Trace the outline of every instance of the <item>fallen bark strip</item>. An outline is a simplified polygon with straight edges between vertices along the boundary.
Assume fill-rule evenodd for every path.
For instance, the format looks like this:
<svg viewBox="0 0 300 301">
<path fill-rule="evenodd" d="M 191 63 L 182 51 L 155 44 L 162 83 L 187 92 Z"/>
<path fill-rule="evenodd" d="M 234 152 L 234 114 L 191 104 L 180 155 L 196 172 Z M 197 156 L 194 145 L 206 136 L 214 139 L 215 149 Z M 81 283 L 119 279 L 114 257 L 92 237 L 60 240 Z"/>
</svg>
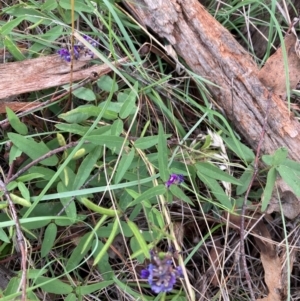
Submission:
<svg viewBox="0 0 300 301">
<path fill-rule="evenodd" d="M 246 139 L 254 150 L 257 146 L 262 129 L 268 105 L 268 88 L 261 83 L 258 77 L 258 68 L 249 55 L 237 42 L 229 32 L 211 16 L 197 0 L 135 0 L 131 2 L 135 10 L 146 25 L 162 37 L 166 38 L 173 46 L 177 54 L 183 58 L 188 66 L 196 73 L 216 84 L 219 88 L 214 86 L 208 87 L 217 104 L 222 107 L 227 117 Z M 292 117 L 288 109 L 282 100 L 273 93 L 270 105 L 265 137 L 262 147 L 263 152 L 272 153 L 278 148 L 284 146 L 288 149 L 290 158 L 300 161 L 300 154 L 298 150 L 300 146 L 300 123 Z"/>
<path fill-rule="evenodd" d="M 63 84 L 70 83 L 71 77 L 70 73 L 71 69 L 71 64 L 65 61 L 57 55 L 52 55 L 50 56 L 42 57 L 25 61 L 0 64 L 0 72 L 1 76 L 0 85 L 0 100 L 9 97 L 20 94 L 63 85 Z M 90 67 L 84 67 L 89 63 L 88 60 L 78 60 L 73 62 L 73 68 L 72 81 L 78 81 L 90 77 L 95 72 L 100 76 L 105 74 L 111 71 L 111 68 L 107 64 L 99 65 L 94 65 Z M 114 63 L 117 65 L 126 62 L 129 58 L 124 58 Z"/>
</svg>

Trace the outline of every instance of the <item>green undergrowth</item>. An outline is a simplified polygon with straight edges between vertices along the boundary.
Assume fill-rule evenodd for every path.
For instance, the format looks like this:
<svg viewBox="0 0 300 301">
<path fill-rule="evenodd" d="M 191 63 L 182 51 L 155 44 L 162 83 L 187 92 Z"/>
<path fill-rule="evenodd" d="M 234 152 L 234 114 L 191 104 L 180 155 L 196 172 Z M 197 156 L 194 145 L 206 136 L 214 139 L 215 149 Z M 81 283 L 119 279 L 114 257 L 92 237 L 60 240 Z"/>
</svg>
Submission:
<svg viewBox="0 0 300 301">
<path fill-rule="evenodd" d="M 181 76 L 160 57 L 150 53 L 142 57 L 138 51 L 144 42 L 150 42 L 150 37 L 125 12 L 121 3 L 109 1 L 57 1 L 45 1 L 10 2 L 3 9 L 0 29 L 1 47 L 7 51 L 9 62 L 55 54 L 61 47 L 71 47 L 72 31 L 81 37 L 88 35 L 98 43 L 98 47 L 87 46 L 94 54 L 91 64 L 107 64 L 113 71 L 78 88 L 74 82 L 69 95 L 70 85 L 22 95 L 21 100 L 45 102 L 45 106 L 33 112 L 19 114 L 8 108 L 2 118 L 8 120 L 9 126 L 3 127 L 1 142 L 1 174 L 16 208 L 28 250 L 27 298 L 32 300 L 104 300 L 192 300 L 199 293 L 197 284 L 209 266 L 209 248 L 213 246 L 217 237 L 223 240 L 227 228 L 225 214 L 239 215 L 254 170 L 255 150 L 250 148 L 216 107 L 206 87 L 213 84 L 187 69 Z M 247 202 L 250 212 L 260 205 L 263 212 L 269 203 L 277 176 L 281 176 L 299 196 L 300 165 L 288 159 L 287 149 L 281 148 L 276 153 L 263 156 L 264 168 L 259 169 L 258 180 L 251 189 Z M 151 249 L 179 251 L 176 259 L 185 271 L 185 275 L 169 294 L 154 295 L 146 280 L 141 280 L 140 273 L 149 263 Z M 2 300 L 12 300 L 20 295 L 21 270 L 14 220 L 8 208 L 6 197 L 2 192 L 0 220 L 0 261 L 8 262 L 7 267 L 15 271 L 6 288 L 2 290 Z M 235 18 L 228 18 L 250 5 L 253 18 L 264 8 L 256 1 L 232 1 L 231 5 L 218 10 L 212 5 L 208 8 L 224 26 L 237 32 L 245 20 L 242 14 Z M 184 183 L 165 186 L 172 174 L 184 175 Z M 222 287 L 209 290 L 210 300 L 217 300 L 224 292 Z M 111 63 L 126 56 L 130 59 L 117 68 Z M 239 295 L 230 282 L 225 291 L 234 291 L 234 297 Z M 49 105 L 49 98 L 64 95 Z M 270 1 L 269 11 L 275 10 L 274 1 Z M 255 59 L 261 62 L 267 57 Z"/>
</svg>

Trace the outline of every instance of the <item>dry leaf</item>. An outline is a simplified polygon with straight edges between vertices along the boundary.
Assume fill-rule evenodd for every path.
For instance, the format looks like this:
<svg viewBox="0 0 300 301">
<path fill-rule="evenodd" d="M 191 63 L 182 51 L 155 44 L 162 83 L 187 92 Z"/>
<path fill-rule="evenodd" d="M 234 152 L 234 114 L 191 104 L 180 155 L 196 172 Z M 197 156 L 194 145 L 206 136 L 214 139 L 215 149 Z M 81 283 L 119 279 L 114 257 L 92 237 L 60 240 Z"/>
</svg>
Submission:
<svg viewBox="0 0 300 301">
<path fill-rule="evenodd" d="M 277 179 L 276 184 L 273 192 L 272 197 L 267 208 L 266 213 L 270 214 L 273 212 L 283 212 L 284 216 L 292 220 L 296 218 L 300 213 L 300 203 L 299 198 L 296 197 L 289 187 L 282 179 Z M 279 191 L 279 195 L 280 199 L 278 199 L 278 193 Z M 275 187 L 278 187 L 278 191 L 277 193 L 277 188 Z"/>
<path fill-rule="evenodd" d="M 271 88 L 273 93 L 281 96 L 281 98 L 286 98 L 286 81 L 284 59 L 281 46 L 267 61 L 263 68 L 259 72 L 258 76 L 261 81 L 266 87 Z M 300 79 L 300 61 L 295 50 L 295 46 L 298 40 L 296 38 L 293 34 L 287 34 L 284 40 L 287 54 L 289 73 L 290 89 L 294 89 L 298 83 Z"/>
<path fill-rule="evenodd" d="M 221 263 L 220 257 L 222 252 L 222 247 L 220 241 L 218 239 L 214 241 L 214 246 L 211 248 L 210 253 L 209 260 L 211 265 L 210 269 L 211 268 L 213 272 L 212 280 L 211 278 L 211 284 L 216 287 L 217 286 L 219 285 L 220 281 L 218 278 L 220 273 L 220 269 Z"/>
<path fill-rule="evenodd" d="M 268 288 L 268 293 L 267 297 L 261 299 L 257 299 L 257 301 L 285 301 L 287 298 L 287 286 L 288 284 L 287 277 L 290 277 L 287 272 L 286 254 L 285 250 L 281 252 L 281 256 L 280 257 L 276 251 L 275 242 L 272 241 L 271 236 L 265 224 L 261 220 L 254 229 L 254 231 L 256 234 L 255 241 L 258 246 L 260 250 L 261 255 L 261 259 L 265 274 L 265 282 Z M 292 253 L 289 257 L 290 259 L 289 263 L 290 267 L 290 271 L 292 270 L 294 259 L 295 261 L 295 257 Z"/>
</svg>

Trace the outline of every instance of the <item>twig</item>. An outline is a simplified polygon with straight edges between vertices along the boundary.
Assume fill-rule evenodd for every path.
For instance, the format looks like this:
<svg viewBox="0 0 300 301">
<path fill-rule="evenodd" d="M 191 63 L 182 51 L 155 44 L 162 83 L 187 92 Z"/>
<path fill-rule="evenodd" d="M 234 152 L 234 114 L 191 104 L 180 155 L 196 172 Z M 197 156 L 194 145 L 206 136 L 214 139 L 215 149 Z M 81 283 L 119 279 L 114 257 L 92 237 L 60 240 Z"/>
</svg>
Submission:
<svg viewBox="0 0 300 301">
<path fill-rule="evenodd" d="M 17 242 L 19 249 L 21 253 L 21 264 L 22 274 L 20 284 L 21 289 L 22 287 L 22 301 L 26 301 L 26 286 L 27 262 L 27 251 L 25 241 L 17 214 L 15 206 L 6 187 L 6 186 L 2 180 L 0 180 L 0 189 L 3 191 L 6 198 L 8 202 L 10 211 L 13 219 L 15 223 L 16 230 Z"/>
<path fill-rule="evenodd" d="M 60 152 L 66 151 L 65 150 L 75 146 L 79 143 L 79 141 L 75 141 L 56 149 L 50 151 L 44 155 L 34 160 L 27 165 L 25 166 L 21 169 L 9 179 L 6 180 L 6 183 L 8 183 L 16 179 L 17 178 L 26 171 L 33 166 L 34 166 L 45 159 L 46 159 Z M 84 142 L 84 144 L 90 143 L 88 142 Z"/>
<path fill-rule="evenodd" d="M 271 100 L 272 95 L 269 91 L 267 109 L 262 130 L 261 133 L 259 142 L 257 147 L 255 160 L 254 163 L 254 171 L 246 192 L 245 195 L 241 213 L 240 232 L 240 253 L 244 269 L 244 271 L 248 287 L 249 287 L 250 292 L 251 300 L 254 301 L 256 300 L 252 288 L 250 276 L 247 266 L 245 252 L 244 237 L 245 239 L 244 231 L 245 233 L 245 212 L 246 210 L 248 197 L 252 186 L 258 172 L 258 167 L 259 157 L 265 133 L 267 122 Z"/>
</svg>

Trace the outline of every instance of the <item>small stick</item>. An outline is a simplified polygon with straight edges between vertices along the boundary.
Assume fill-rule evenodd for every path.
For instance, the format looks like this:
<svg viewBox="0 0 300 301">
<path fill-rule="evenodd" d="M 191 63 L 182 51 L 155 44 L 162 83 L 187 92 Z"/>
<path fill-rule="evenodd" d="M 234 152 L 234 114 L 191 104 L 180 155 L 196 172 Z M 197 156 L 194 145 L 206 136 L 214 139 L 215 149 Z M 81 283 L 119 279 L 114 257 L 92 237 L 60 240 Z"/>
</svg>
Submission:
<svg viewBox="0 0 300 301">
<path fill-rule="evenodd" d="M 58 148 L 50 151 L 44 155 L 34 160 L 25 166 L 21 169 L 9 179 L 8 178 L 6 182 L 7 184 L 10 182 L 16 179 L 22 174 L 26 171 L 33 166 L 34 166 L 43 160 L 48 158 L 60 152 L 62 152 L 68 149 L 77 145 L 79 141 L 75 141 L 68 144 Z M 90 143 L 88 142 L 83 142 L 86 143 Z"/>
<path fill-rule="evenodd" d="M 0 180 L 0 188 L 4 193 L 9 205 L 9 209 L 11 213 L 13 219 L 15 223 L 16 230 L 17 242 L 19 249 L 21 253 L 21 262 L 22 274 L 20 284 L 21 289 L 22 287 L 22 301 L 26 301 L 26 288 L 27 260 L 27 251 L 24 237 L 23 235 L 18 217 L 15 206 L 6 187 L 6 186 L 2 180 Z"/>
<path fill-rule="evenodd" d="M 245 252 L 244 236 L 245 228 L 245 213 L 247 205 L 247 201 L 251 188 L 256 177 L 258 172 L 258 169 L 259 157 L 263 141 L 266 130 L 267 121 L 269 113 L 269 108 L 270 106 L 272 93 L 269 92 L 268 96 L 268 100 L 267 111 L 264 120 L 264 122 L 259 142 L 257 147 L 255 160 L 254 163 L 254 171 L 246 192 L 244 199 L 244 201 L 242 207 L 240 227 L 240 254 L 242 261 L 244 269 L 244 271 L 246 279 L 250 292 L 251 300 L 254 301 L 256 300 L 252 288 L 250 276 L 247 266 Z"/>
</svg>

